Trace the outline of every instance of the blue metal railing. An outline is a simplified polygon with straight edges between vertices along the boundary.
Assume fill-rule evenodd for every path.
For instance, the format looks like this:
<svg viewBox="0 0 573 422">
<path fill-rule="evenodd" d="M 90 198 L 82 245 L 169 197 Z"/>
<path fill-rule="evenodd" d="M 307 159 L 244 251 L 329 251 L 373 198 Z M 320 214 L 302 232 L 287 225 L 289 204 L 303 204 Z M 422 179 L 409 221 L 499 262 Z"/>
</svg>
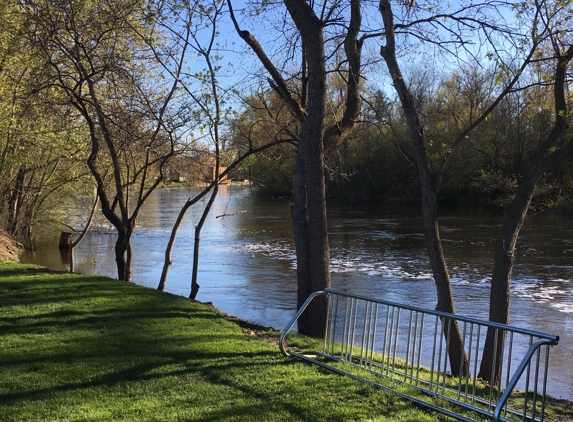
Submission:
<svg viewBox="0 0 573 422">
<path fill-rule="evenodd" d="M 432 310 L 424 309 L 332 290 L 313 292 L 280 335 L 279 347 L 285 355 L 299 358 L 382 389 L 391 391 L 414 402 L 463 421 L 475 420 L 457 411 L 464 409 L 495 421 L 544 421 L 545 399 L 550 347 L 558 344 L 559 337 L 543 333 Z M 463 376 L 464 370 L 454 377 L 448 373 L 448 348 L 450 339 L 442 333 L 449 332 L 450 324 L 457 324 L 460 331 L 468 370 L 476 375 L 483 352 L 487 330 L 493 330 L 496 339 L 501 339 L 502 345 L 495 344 L 492 350 L 499 350 L 498 361 L 492 356 L 493 366 L 500 369 L 495 383 L 493 371 L 489 380 L 479 380 L 474 376 Z M 295 350 L 286 346 L 287 336 L 309 304 L 318 296 L 326 296 L 328 300 L 327 320 L 321 350 Z M 412 393 L 397 391 L 392 385 L 392 381 L 413 387 Z M 384 383 L 381 378 L 391 381 Z"/>
</svg>

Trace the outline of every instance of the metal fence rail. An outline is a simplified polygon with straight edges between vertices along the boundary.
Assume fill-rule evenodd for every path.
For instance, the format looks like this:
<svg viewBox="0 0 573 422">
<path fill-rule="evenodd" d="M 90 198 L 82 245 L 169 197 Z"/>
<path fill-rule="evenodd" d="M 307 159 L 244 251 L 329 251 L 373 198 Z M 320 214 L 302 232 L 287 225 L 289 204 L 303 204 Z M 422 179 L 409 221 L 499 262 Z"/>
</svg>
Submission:
<svg viewBox="0 0 573 422">
<path fill-rule="evenodd" d="M 471 413 L 496 421 L 544 421 L 545 399 L 550 347 L 558 343 L 559 337 L 529 330 L 395 303 L 331 290 L 313 293 L 281 334 L 279 344 L 281 350 L 285 355 L 299 358 L 399 395 L 420 404 L 464 421 L 473 421 Z M 483 351 L 487 329 L 491 327 L 505 339 L 501 345 L 500 382 L 496 385 L 490 380 L 480 380 L 475 376 L 450 375 L 447 349 L 450 339 L 443 335 L 445 326 L 458 322 L 470 373 L 477 374 Z M 298 350 L 292 347 L 287 350 L 287 336 L 310 302 L 318 296 L 326 296 L 328 300 L 327 322 L 321 350 Z M 410 385 L 412 393 L 398 391 L 393 387 L 394 383 Z"/>
</svg>

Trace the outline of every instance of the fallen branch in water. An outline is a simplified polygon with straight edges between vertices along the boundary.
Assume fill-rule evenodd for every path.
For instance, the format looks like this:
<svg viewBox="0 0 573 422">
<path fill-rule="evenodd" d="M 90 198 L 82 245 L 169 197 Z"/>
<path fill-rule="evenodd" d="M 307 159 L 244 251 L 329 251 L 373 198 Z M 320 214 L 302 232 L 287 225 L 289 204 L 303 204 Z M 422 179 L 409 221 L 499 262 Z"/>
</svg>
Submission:
<svg viewBox="0 0 573 422">
<path fill-rule="evenodd" d="M 242 211 L 235 213 L 229 214 L 225 214 L 227 213 L 217 216 L 216 217 L 216 218 L 220 218 L 228 216 L 231 216 L 239 214 L 245 213 L 248 211 L 246 210 L 242 210 Z"/>
</svg>

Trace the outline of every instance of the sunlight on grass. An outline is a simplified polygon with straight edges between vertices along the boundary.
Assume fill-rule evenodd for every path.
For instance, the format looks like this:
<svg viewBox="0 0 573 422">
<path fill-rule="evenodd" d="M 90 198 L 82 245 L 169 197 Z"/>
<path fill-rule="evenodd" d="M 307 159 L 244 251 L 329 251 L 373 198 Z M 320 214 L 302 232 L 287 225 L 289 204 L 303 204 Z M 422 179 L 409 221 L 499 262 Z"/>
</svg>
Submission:
<svg viewBox="0 0 573 422">
<path fill-rule="evenodd" d="M 3 421 L 172 421 L 176 420 L 197 421 L 431 421 L 448 419 L 415 406 L 392 395 L 349 379 L 282 356 L 276 345 L 260 339 L 277 334 L 254 335 L 207 306 L 180 297 L 127 283 L 91 275 L 71 275 L 25 265 L 1 264 L 0 269 L 0 376 L 0 413 Z"/>
</svg>

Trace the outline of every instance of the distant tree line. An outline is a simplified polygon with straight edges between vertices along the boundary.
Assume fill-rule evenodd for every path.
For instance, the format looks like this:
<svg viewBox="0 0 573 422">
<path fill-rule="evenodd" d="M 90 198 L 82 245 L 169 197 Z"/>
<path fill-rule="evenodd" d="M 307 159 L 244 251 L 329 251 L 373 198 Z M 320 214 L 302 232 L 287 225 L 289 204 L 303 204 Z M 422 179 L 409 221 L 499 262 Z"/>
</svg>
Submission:
<svg viewBox="0 0 573 422">
<path fill-rule="evenodd" d="M 437 200 L 442 203 L 466 203 L 488 205 L 501 209 L 508 204 L 515 193 L 519 181 L 536 159 L 551 128 L 555 118 L 552 88 L 542 67 L 538 67 L 523 77 L 529 86 L 510 92 L 448 160 Z M 361 119 L 352 134 L 325 155 L 327 194 L 332 199 L 345 202 L 369 202 L 398 203 L 419 201 L 420 195 L 412 148 L 409 141 L 407 124 L 399 102 L 391 92 L 373 90 L 363 92 L 364 99 Z M 467 67 L 439 75 L 435 70 L 416 68 L 410 70 L 408 77 L 414 84 L 413 94 L 420 109 L 428 140 L 428 151 L 432 167 L 438 167 L 442 157 L 447 153 L 454 136 L 466 127 L 490 105 L 499 89 L 495 70 Z M 286 144 L 265 154 L 249 158 L 235 177 L 247 178 L 260 186 L 263 195 L 287 196 L 291 194 L 296 146 Z M 562 161 L 546 173 L 537 185 L 531 206 L 535 210 L 548 210 L 569 211 L 573 209 L 573 168 L 568 161 Z M 232 139 L 238 141 L 248 131 L 250 136 L 262 140 L 273 136 L 278 128 L 271 128 L 269 120 L 264 120 L 261 113 L 273 113 L 285 120 L 285 113 L 274 91 L 268 91 L 249 97 L 248 104 L 232 127 Z"/>
</svg>

